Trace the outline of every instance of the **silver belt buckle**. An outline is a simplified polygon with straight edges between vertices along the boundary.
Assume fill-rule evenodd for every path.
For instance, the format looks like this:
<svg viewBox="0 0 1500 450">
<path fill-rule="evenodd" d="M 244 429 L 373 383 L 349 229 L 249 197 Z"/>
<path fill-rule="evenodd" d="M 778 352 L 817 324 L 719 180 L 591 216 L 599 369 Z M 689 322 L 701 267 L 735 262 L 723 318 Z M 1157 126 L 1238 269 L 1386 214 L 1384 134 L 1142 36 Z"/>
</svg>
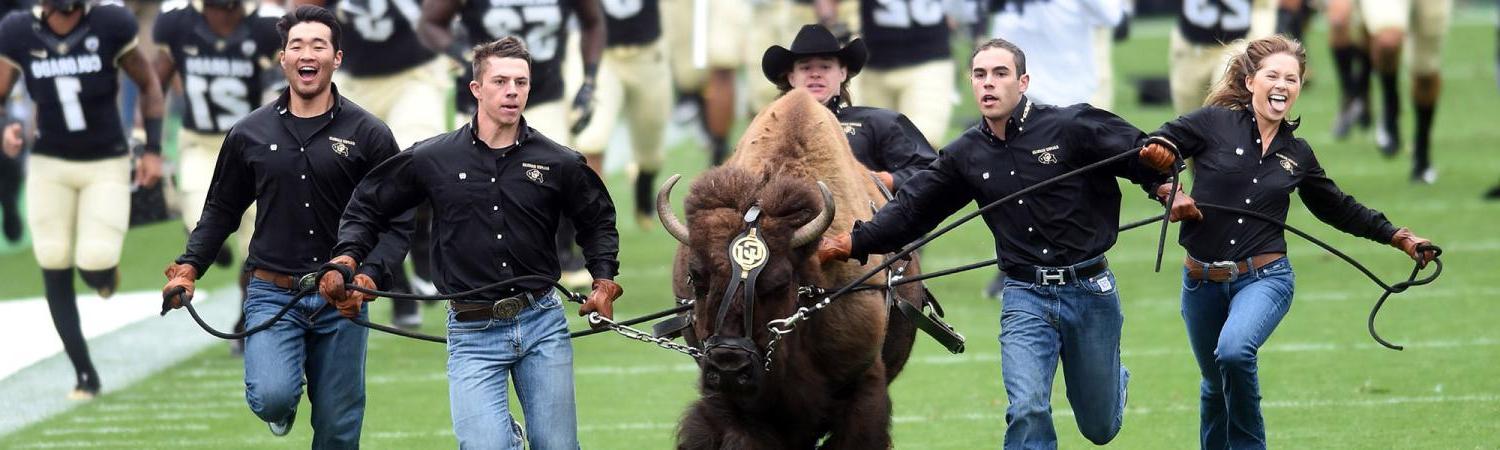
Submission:
<svg viewBox="0 0 1500 450">
<path fill-rule="evenodd" d="M 1055 284 L 1058 285 L 1066 285 L 1065 275 L 1067 270 L 1063 268 L 1049 269 L 1038 268 L 1039 280 L 1038 284 L 1043 285 Z"/>
<path fill-rule="evenodd" d="M 492 305 L 492 314 L 494 318 L 507 320 L 515 318 L 525 306 L 524 300 L 519 296 L 501 298 Z"/>
<path fill-rule="evenodd" d="M 1226 283 L 1236 281 L 1239 275 L 1237 263 L 1233 261 L 1219 261 L 1206 264 L 1205 274 L 1204 278 L 1207 280 L 1211 280 L 1211 271 L 1214 269 L 1221 269 L 1226 270 L 1229 275 L 1228 278 L 1223 281 L 1221 281 Z"/>
<path fill-rule="evenodd" d="M 304 275 L 298 279 L 295 288 L 300 291 L 305 292 L 312 292 L 317 290 L 318 279 L 317 278 L 317 272 L 312 272 Z M 352 280 L 348 280 L 348 282 L 352 282 Z"/>
</svg>

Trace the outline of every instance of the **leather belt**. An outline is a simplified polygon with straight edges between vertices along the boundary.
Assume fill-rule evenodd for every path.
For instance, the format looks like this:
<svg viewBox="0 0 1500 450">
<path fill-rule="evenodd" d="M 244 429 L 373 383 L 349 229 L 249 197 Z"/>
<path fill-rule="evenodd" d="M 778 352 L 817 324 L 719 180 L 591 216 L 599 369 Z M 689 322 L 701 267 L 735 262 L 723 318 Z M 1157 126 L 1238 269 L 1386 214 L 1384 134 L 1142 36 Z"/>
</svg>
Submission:
<svg viewBox="0 0 1500 450">
<path fill-rule="evenodd" d="M 1185 266 L 1187 270 L 1187 277 L 1192 280 L 1205 280 L 1215 282 L 1231 282 L 1237 280 L 1240 275 L 1250 273 L 1284 257 L 1285 253 L 1265 253 L 1253 256 L 1244 260 L 1237 261 L 1201 262 L 1189 256 L 1185 261 Z"/>
<path fill-rule="evenodd" d="M 289 290 L 294 290 L 298 288 L 301 280 L 304 276 L 298 276 L 257 268 L 252 271 L 252 277 L 269 282 L 278 287 Z"/>
<path fill-rule="evenodd" d="M 1051 284 L 1064 285 L 1079 279 L 1088 279 L 1098 275 L 1108 269 L 1108 263 L 1106 258 L 1101 257 L 1095 262 L 1063 267 L 1050 267 L 1023 265 L 1004 269 L 1007 277 L 1020 281 L 1034 284 L 1047 285 Z"/>
<path fill-rule="evenodd" d="M 455 320 L 466 322 L 496 319 L 506 320 L 513 319 L 537 300 L 545 296 L 550 288 L 545 288 L 537 291 L 525 292 L 513 296 L 502 298 L 492 302 L 464 302 L 450 301 L 450 307 L 455 313 Z"/>
</svg>

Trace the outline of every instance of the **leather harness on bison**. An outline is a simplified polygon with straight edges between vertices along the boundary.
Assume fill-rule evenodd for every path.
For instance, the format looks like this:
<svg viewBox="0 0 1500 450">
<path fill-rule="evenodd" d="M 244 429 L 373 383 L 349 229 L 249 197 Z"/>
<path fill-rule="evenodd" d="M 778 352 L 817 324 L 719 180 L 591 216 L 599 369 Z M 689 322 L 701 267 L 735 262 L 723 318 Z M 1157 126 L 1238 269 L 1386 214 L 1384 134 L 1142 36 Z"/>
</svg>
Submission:
<svg viewBox="0 0 1500 450">
<path fill-rule="evenodd" d="M 725 166 L 706 172 L 694 183 L 685 202 L 686 224 L 671 212 L 669 194 L 678 177 L 671 178 L 658 194 L 658 211 L 667 230 L 681 242 L 674 268 L 674 288 L 680 298 L 694 299 L 692 327 L 685 333 L 690 343 L 704 349 L 699 360 L 701 397 L 687 410 L 678 432 L 679 449 L 887 448 L 890 444 L 890 402 L 887 387 L 904 365 L 914 342 L 915 326 L 886 302 L 888 297 L 920 307 L 928 296 L 915 282 L 895 288 L 852 292 L 826 305 L 818 320 L 808 321 L 782 340 L 774 352 L 767 347 L 774 339 L 766 324 L 791 315 L 818 298 L 798 294 L 812 286 L 842 286 L 862 274 L 863 266 L 853 262 L 819 264 L 812 254 L 822 234 L 849 232 L 856 219 L 867 219 L 887 201 L 852 154 L 834 115 L 804 91 L 793 91 L 772 104 L 754 120 Z M 906 273 L 916 273 L 915 260 L 906 264 Z"/>
</svg>

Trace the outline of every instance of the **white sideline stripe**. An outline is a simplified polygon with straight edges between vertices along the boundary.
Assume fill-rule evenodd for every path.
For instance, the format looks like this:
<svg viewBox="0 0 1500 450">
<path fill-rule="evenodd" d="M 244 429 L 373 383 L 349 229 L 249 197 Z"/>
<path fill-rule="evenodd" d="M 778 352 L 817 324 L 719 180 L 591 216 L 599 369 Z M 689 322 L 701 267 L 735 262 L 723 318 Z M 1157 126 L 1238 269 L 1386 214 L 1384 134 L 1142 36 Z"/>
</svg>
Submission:
<svg viewBox="0 0 1500 450">
<path fill-rule="evenodd" d="M 26 345 L 7 345 L 0 349 L 0 381 L 22 369 L 63 350 L 63 346 L 50 320 L 50 313 L 45 298 L 37 297 L 0 302 L 0 338 L 5 342 L 26 342 Z M 113 331 L 158 312 L 161 297 L 159 293 L 145 292 L 120 293 L 107 301 L 92 293 L 79 295 L 77 300 L 82 330 L 86 338 L 91 339 Z"/>
<path fill-rule="evenodd" d="M 139 440 L 133 441 L 117 439 L 118 435 L 162 431 L 207 431 L 207 425 L 186 424 L 182 425 L 158 424 L 139 428 L 113 427 L 63 428 L 49 430 L 46 435 L 74 437 L 111 434 L 107 440 L 83 440 L 53 441 L 24 445 L 15 448 L 79 448 L 109 446 L 148 447 L 160 447 L 164 444 L 183 447 L 216 448 L 235 443 L 216 438 L 180 439 L 163 442 L 156 440 Z M 1262 409 L 1311 409 L 1357 407 L 1382 407 L 1421 404 L 1462 403 L 1489 403 L 1500 402 L 1500 395 L 1483 393 L 1455 396 L 1438 395 L 1426 396 L 1408 396 L 1362 399 L 1269 400 L 1261 403 Z M 990 411 L 973 411 L 951 414 L 892 416 L 892 422 L 898 424 L 916 424 L 933 422 L 972 421 L 993 421 L 999 423 L 1004 421 L 1003 407 Z M 584 424 L 579 427 L 579 433 L 627 431 L 657 431 L 676 430 L 677 422 L 625 422 L 601 424 Z M 362 437 L 366 442 L 374 441 L 445 438 L 454 436 L 450 428 L 422 431 L 365 432 Z M 1195 401 L 1155 406 L 1127 407 L 1127 415 L 1173 414 L 1192 413 L 1199 409 Z M 1070 408 L 1054 410 L 1054 416 L 1069 417 L 1075 415 Z M 268 444 L 265 438 L 237 442 L 244 444 Z"/>
<path fill-rule="evenodd" d="M 158 292 L 119 293 L 111 300 L 101 301 L 94 297 L 80 297 L 81 324 L 88 339 L 89 351 L 100 374 L 104 395 L 109 395 L 199 352 L 202 348 L 222 341 L 207 335 L 181 310 L 163 318 L 153 318 L 161 306 Z M 27 304 L 28 300 L 0 302 L 0 311 L 0 346 L 3 352 L 0 363 L 20 365 L 0 382 L 0 437 L 81 404 L 65 398 L 75 382 L 71 364 L 63 353 L 43 300 L 38 308 Z M 194 302 L 206 321 L 223 328 L 236 317 L 240 305 L 232 301 L 214 301 L 209 290 L 199 289 Z M 29 355 L 30 363 L 18 364 L 24 347 L 39 346 L 51 345 L 53 354 L 39 358 Z M 167 412 L 184 411 L 201 405 L 183 403 L 160 409 Z M 120 404 L 99 405 L 102 412 L 117 409 Z M 153 447 L 160 444 L 152 443 L 141 447 Z M 29 345 L 11 345 L 26 341 Z M 227 293 L 237 289 L 224 288 Z M 243 406 L 242 400 L 233 403 Z"/>
</svg>

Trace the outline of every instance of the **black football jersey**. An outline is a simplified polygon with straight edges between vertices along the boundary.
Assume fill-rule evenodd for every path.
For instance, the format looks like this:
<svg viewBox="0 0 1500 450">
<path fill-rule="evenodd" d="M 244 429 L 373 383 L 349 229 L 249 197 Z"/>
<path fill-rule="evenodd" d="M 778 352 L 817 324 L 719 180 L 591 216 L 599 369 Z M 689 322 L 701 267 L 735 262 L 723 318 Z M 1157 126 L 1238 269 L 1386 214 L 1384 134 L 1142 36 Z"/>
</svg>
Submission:
<svg viewBox="0 0 1500 450">
<path fill-rule="evenodd" d="M 1252 0 L 1183 0 L 1179 3 L 1178 28 L 1189 42 L 1202 45 L 1215 45 L 1230 42 L 1247 37 L 1251 24 Z"/>
<path fill-rule="evenodd" d="M 870 51 L 867 67 L 878 69 L 894 68 L 950 58 L 949 35 L 943 0 L 860 0 L 860 17 L 863 36 Z"/>
<path fill-rule="evenodd" d="M 153 36 L 158 44 L 169 50 L 181 80 L 188 108 L 182 119 L 185 129 L 206 133 L 223 133 L 251 111 L 266 102 L 262 97 L 265 76 L 277 76 L 275 58 L 281 42 L 274 25 L 282 12 L 276 6 L 264 7 L 247 15 L 228 36 L 220 36 L 213 31 L 200 11 L 186 2 L 165 2 L 164 10 L 155 23 Z"/>
<path fill-rule="evenodd" d="M 419 21 L 421 5 L 419 0 L 338 0 L 334 7 L 343 32 L 342 49 L 345 55 L 340 70 L 352 76 L 372 76 L 392 74 L 424 64 L 432 60 L 437 55 L 420 43 L 413 26 Z"/>
<path fill-rule="evenodd" d="M 599 0 L 606 19 L 607 46 L 626 46 L 647 44 L 656 41 L 662 34 L 659 0 Z"/>
<path fill-rule="evenodd" d="M 126 53 L 137 47 L 137 26 L 134 16 L 123 7 L 111 4 L 90 7 L 78 25 L 66 35 L 57 35 L 42 23 L 39 9 L 13 12 L 0 21 L 0 55 L 23 72 L 27 89 L 36 105 L 39 137 L 34 148 L 35 153 L 73 160 L 95 160 L 127 154 L 120 112 L 116 104 L 119 82 L 117 62 Z"/>
<path fill-rule="evenodd" d="M 523 38 L 532 57 L 531 88 L 529 95 L 529 103 L 536 104 L 563 99 L 562 65 L 568 36 L 567 19 L 573 10 L 574 0 L 465 0 L 460 11 L 460 20 L 473 43 L 486 42 L 513 35 Z M 468 79 L 464 79 L 459 86 L 466 92 Z"/>
</svg>

